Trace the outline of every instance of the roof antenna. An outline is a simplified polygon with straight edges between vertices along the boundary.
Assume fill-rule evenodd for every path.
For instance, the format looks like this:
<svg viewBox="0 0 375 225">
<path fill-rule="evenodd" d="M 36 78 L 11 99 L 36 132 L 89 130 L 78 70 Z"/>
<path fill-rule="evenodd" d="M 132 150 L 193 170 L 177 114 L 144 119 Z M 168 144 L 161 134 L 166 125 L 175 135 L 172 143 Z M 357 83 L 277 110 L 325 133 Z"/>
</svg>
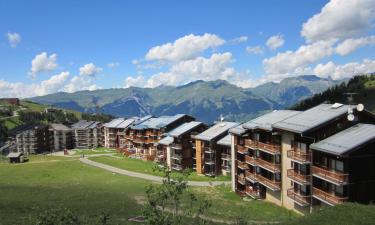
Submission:
<svg viewBox="0 0 375 225">
<path fill-rule="evenodd" d="M 357 120 L 357 118 L 354 114 L 354 109 L 355 109 L 359 112 L 363 111 L 364 109 L 364 105 L 360 103 L 355 107 L 354 104 L 355 104 L 353 100 L 354 100 L 354 97 L 352 96 L 359 94 L 357 93 L 353 93 L 348 92 L 350 93 L 343 93 L 348 96 L 347 97 L 348 105 L 349 105 L 347 119 L 349 121 L 353 121 Z"/>
<path fill-rule="evenodd" d="M 224 118 L 222 114 L 220 114 L 220 122 L 223 122 L 224 120 Z"/>
</svg>

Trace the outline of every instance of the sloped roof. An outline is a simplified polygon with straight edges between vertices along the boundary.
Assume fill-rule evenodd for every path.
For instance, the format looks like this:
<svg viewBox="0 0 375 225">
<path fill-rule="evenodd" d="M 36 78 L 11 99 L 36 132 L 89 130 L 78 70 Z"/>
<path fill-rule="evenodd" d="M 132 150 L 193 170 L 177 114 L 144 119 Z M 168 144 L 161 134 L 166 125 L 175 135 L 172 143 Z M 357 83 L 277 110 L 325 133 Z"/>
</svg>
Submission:
<svg viewBox="0 0 375 225">
<path fill-rule="evenodd" d="M 98 124 L 99 126 L 100 122 L 92 121 L 80 120 L 82 121 L 79 121 L 71 126 L 72 129 L 80 129 L 95 128 Z"/>
<path fill-rule="evenodd" d="M 173 143 L 174 139 L 174 138 L 170 136 L 166 136 L 168 137 L 165 137 L 158 142 L 158 144 L 164 145 L 168 145 L 172 143 Z"/>
<path fill-rule="evenodd" d="M 22 155 L 24 154 L 21 152 L 10 152 L 7 156 L 7 158 L 17 158 L 21 156 Z"/>
<path fill-rule="evenodd" d="M 195 136 L 195 140 L 196 139 L 207 141 L 210 141 L 227 132 L 231 128 L 238 125 L 238 123 L 232 122 L 218 122 L 213 126 L 205 131 Z"/>
<path fill-rule="evenodd" d="M 272 125 L 272 127 L 297 133 L 303 133 L 311 130 L 334 119 L 347 113 L 349 106 L 335 103 L 337 104 L 321 104 L 312 108 L 295 115 L 291 117 L 276 123 Z"/>
<path fill-rule="evenodd" d="M 191 122 L 187 122 L 179 126 L 168 133 L 169 136 L 175 137 L 179 137 L 179 136 L 184 134 L 197 127 L 202 124 L 202 122 L 192 121 Z"/>
<path fill-rule="evenodd" d="M 290 110 L 275 110 L 275 111 L 268 113 L 249 121 L 243 124 L 242 127 L 245 129 L 261 129 L 269 131 L 272 131 L 272 125 L 278 122 L 283 120 L 294 116 L 302 112 L 298 111 Z"/>
<path fill-rule="evenodd" d="M 352 151 L 365 144 L 375 140 L 375 125 L 369 124 L 358 124 L 353 126 L 327 138 L 316 143 L 311 144 L 310 147 L 312 149 L 325 152 L 336 155 L 342 155 L 350 151 Z"/>
<path fill-rule="evenodd" d="M 125 120 L 124 118 L 117 118 L 110 121 L 110 122 L 103 124 L 104 127 L 111 128 L 115 128 Z"/>
<path fill-rule="evenodd" d="M 229 146 L 231 146 L 231 135 L 229 134 L 227 135 L 221 139 L 217 142 L 218 145 Z"/>
<path fill-rule="evenodd" d="M 58 124 L 52 123 L 54 124 L 50 124 L 50 127 L 54 130 L 70 130 L 70 128 L 62 124 Z"/>
<path fill-rule="evenodd" d="M 129 118 L 131 119 L 127 119 L 123 121 L 119 124 L 118 124 L 116 128 L 118 128 L 123 129 L 128 127 L 136 121 L 136 119 L 134 118 Z"/>
<path fill-rule="evenodd" d="M 246 128 L 245 130 L 242 125 L 244 124 L 241 124 L 237 126 L 230 129 L 229 128 L 229 133 L 235 134 L 238 135 L 242 135 L 246 132 Z"/>
<path fill-rule="evenodd" d="M 163 116 L 155 118 L 150 118 L 143 122 L 133 127 L 133 129 L 139 129 L 137 130 L 148 129 L 160 129 L 165 127 L 179 119 L 187 115 L 183 114 L 176 114 L 178 115 L 170 116 Z"/>
</svg>

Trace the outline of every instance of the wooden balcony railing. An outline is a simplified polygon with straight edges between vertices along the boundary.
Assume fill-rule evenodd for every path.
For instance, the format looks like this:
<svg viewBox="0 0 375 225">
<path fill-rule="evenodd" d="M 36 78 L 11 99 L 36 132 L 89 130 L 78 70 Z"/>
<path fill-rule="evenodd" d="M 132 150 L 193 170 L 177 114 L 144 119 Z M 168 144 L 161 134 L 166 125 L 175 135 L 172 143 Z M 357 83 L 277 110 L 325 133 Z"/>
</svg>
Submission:
<svg viewBox="0 0 375 225">
<path fill-rule="evenodd" d="M 182 145 L 180 144 L 174 144 L 173 143 L 172 148 L 177 149 L 182 149 Z"/>
<path fill-rule="evenodd" d="M 347 183 L 349 179 L 349 175 L 341 172 L 336 171 L 332 171 L 325 168 L 314 166 L 312 166 L 312 172 L 313 176 L 316 176 L 324 179 L 333 183 L 341 185 L 341 184 L 345 184 Z"/>
<path fill-rule="evenodd" d="M 258 182 L 262 184 L 270 189 L 274 191 L 279 191 L 281 188 L 281 182 L 274 181 L 262 176 L 263 175 L 257 174 L 256 176 L 258 180 Z"/>
<path fill-rule="evenodd" d="M 241 175 L 237 176 L 237 179 L 238 183 L 243 184 L 241 185 L 245 185 L 245 177 L 242 173 Z"/>
<path fill-rule="evenodd" d="M 303 184 L 309 184 L 311 179 L 311 175 L 307 175 L 301 174 L 297 172 L 293 169 L 288 169 L 287 172 L 287 177 L 293 180 Z"/>
<path fill-rule="evenodd" d="M 181 165 L 177 164 L 172 164 L 171 168 L 174 170 L 181 171 L 183 169 Z"/>
<path fill-rule="evenodd" d="M 313 187 L 313 196 L 326 202 L 332 205 L 335 205 L 343 203 L 348 200 L 348 197 L 339 197 L 315 187 Z"/>
<path fill-rule="evenodd" d="M 244 170 L 248 169 L 248 165 L 244 162 L 237 160 L 238 169 L 239 168 L 241 169 Z"/>
<path fill-rule="evenodd" d="M 245 162 L 254 166 L 254 165 L 258 164 L 256 162 L 256 158 L 252 157 L 253 156 L 246 155 L 245 158 Z"/>
<path fill-rule="evenodd" d="M 258 149 L 262 151 L 264 151 L 268 153 L 275 154 L 280 154 L 281 152 L 281 145 L 275 144 L 270 144 L 266 143 L 258 142 Z"/>
<path fill-rule="evenodd" d="M 245 177 L 251 180 L 256 181 L 257 181 L 257 175 L 253 172 L 249 171 L 245 171 Z"/>
<path fill-rule="evenodd" d="M 311 154 L 308 152 L 303 152 L 297 149 L 287 150 L 287 157 L 302 163 L 306 163 L 311 162 Z"/>
<path fill-rule="evenodd" d="M 247 148 L 243 146 L 237 145 L 237 151 L 242 154 L 247 154 L 248 152 Z"/>
<path fill-rule="evenodd" d="M 306 196 L 301 194 L 297 192 L 292 188 L 291 188 L 287 190 L 287 196 L 292 199 L 298 204 L 302 206 L 306 206 L 310 205 L 311 200 L 311 196 Z"/>
<path fill-rule="evenodd" d="M 231 155 L 230 154 L 222 153 L 221 155 L 221 159 L 224 160 L 231 160 Z"/>
<path fill-rule="evenodd" d="M 251 186 L 246 186 L 245 191 L 246 194 L 252 198 L 257 199 L 261 198 L 260 197 L 260 193 L 259 190 L 257 190 L 253 188 L 249 187 Z"/>
<path fill-rule="evenodd" d="M 245 139 L 245 146 L 251 148 L 257 148 L 258 146 L 258 142 L 254 141 L 250 139 Z"/>
<path fill-rule="evenodd" d="M 258 166 L 259 166 L 265 169 L 275 173 L 281 171 L 281 165 L 279 164 L 274 163 L 263 160 L 264 159 L 257 158 L 256 161 Z"/>
</svg>

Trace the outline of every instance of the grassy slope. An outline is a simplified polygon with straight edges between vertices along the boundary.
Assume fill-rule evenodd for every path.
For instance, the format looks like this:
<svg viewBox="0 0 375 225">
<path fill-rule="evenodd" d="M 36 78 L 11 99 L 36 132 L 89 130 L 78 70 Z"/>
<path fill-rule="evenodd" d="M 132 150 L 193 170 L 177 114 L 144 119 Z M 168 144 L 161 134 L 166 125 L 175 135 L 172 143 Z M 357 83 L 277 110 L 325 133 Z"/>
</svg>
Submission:
<svg viewBox="0 0 375 225">
<path fill-rule="evenodd" d="M 32 156 L 29 163 L 14 165 L 0 162 L 0 224 L 32 224 L 36 216 L 43 210 L 52 208 L 65 207 L 77 213 L 81 217 L 93 222 L 101 212 L 108 211 L 113 224 L 130 224 L 126 218 L 141 214 L 141 206 L 138 199 L 144 199 L 145 189 L 150 183 L 143 180 L 114 174 L 82 164 L 75 158 L 40 156 Z M 208 214 L 216 218 L 231 219 L 245 215 L 251 220 L 262 221 L 287 221 L 291 218 L 296 218 L 295 214 L 269 203 L 258 201 L 246 202 L 233 193 L 229 193 L 229 187 L 207 188 L 192 188 L 194 192 L 211 200 L 213 205 Z"/>
<path fill-rule="evenodd" d="M 144 173 L 158 176 L 162 176 L 162 173 L 158 171 L 153 170 L 157 164 L 154 163 L 149 161 L 146 161 L 124 157 L 120 159 L 107 156 L 101 156 L 99 157 L 94 157 L 89 159 L 96 162 L 98 162 L 103 163 L 109 165 L 119 168 L 136 172 Z M 195 173 L 193 173 L 189 176 L 189 180 L 196 181 L 230 181 L 230 177 L 226 176 L 219 176 L 215 178 L 211 178 L 206 176 L 200 176 Z"/>
</svg>

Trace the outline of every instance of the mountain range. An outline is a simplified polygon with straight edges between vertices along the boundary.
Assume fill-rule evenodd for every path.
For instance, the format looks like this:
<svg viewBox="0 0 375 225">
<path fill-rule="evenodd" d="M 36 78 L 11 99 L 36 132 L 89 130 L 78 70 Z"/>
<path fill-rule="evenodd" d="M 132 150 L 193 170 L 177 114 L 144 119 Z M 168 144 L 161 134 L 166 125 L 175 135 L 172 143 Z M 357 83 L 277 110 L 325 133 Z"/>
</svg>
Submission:
<svg viewBox="0 0 375 225">
<path fill-rule="evenodd" d="M 137 87 L 110 89 L 103 89 L 92 91 L 81 91 L 73 93 L 60 92 L 43 96 L 35 97 L 27 99 L 34 102 L 51 105 L 57 107 L 75 110 L 83 112 L 97 112 L 109 114 L 120 117 L 127 117 L 151 114 L 156 116 L 183 113 L 191 115 L 204 122 L 211 123 L 223 115 L 226 120 L 241 122 L 255 117 L 260 114 L 272 110 L 286 108 L 293 105 L 301 100 L 321 92 L 334 85 L 343 82 L 326 78 L 320 78 L 314 75 L 305 75 L 297 77 L 287 78 L 278 83 L 269 82 L 254 88 L 242 88 L 231 84 L 226 81 L 221 80 L 211 81 L 195 81 L 182 86 L 175 87 L 169 86 L 159 86 L 155 88 L 141 88 Z"/>
</svg>

